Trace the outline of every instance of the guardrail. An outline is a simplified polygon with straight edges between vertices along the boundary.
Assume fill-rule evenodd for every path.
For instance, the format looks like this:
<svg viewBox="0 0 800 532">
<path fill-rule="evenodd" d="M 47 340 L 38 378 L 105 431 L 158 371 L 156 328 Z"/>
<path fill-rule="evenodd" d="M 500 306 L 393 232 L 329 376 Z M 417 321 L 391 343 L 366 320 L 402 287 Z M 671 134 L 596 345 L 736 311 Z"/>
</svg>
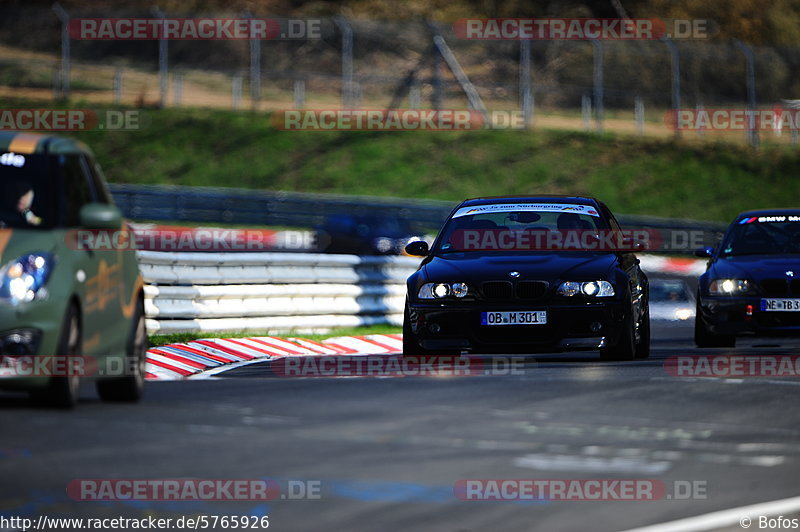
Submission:
<svg viewBox="0 0 800 532">
<path fill-rule="evenodd" d="M 289 226 L 310 228 L 322 223 L 327 216 L 344 214 L 359 216 L 373 215 L 378 211 L 382 216 L 406 219 L 419 228 L 438 230 L 457 203 L 444 201 L 324 194 L 296 193 L 227 188 L 149 185 L 111 184 L 110 189 L 116 202 L 127 218 L 138 220 L 215 223 L 266 226 Z M 664 232 L 667 240 L 687 231 L 700 231 L 700 235 L 691 238 L 697 245 L 714 245 L 727 227 L 725 223 L 632 215 L 619 215 L 619 220 L 625 229 L 656 229 Z M 675 242 L 668 251 L 675 253 L 686 253 L 687 249 L 683 242 Z"/>
<path fill-rule="evenodd" d="M 274 332 L 292 330 L 301 331 L 380 324 L 401 325 L 405 296 L 405 280 L 418 266 L 420 259 L 407 257 L 367 256 L 297 253 L 224 253 L 190 252 L 179 253 L 139 251 L 138 258 L 145 281 L 145 309 L 149 333 L 245 331 Z M 641 255 L 642 268 L 649 272 L 666 272 L 678 275 L 697 276 L 704 270 L 704 261 Z"/>
<path fill-rule="evenodd" d="M 200 331 L 233 331 L 252 330 L 265 331 L 310 330 L 386 323 L 401 325 L 405 294 L 404 280 L 418 267 L 419 258 L 292 253 L 171 253 L 140 251 L 138 256 L 145 283 L 145 306 L 148 330 L 152 333 Z"/>
</svg>

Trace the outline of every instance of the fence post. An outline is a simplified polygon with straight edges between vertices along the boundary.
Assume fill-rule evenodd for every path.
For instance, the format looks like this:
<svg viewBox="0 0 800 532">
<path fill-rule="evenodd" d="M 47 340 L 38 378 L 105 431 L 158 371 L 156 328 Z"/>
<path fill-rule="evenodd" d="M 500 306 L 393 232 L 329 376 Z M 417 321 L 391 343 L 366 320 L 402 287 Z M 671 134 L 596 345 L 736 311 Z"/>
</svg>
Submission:
<svg viewBox="0 0 800 532">
<path fill-rule="evenodd" d="M 419 109 L 421 105 L 421 90 L 419 85 L 415 80 L 409 88 L 409 108 L 414 109 Z"/>
<path fill-rule="evenodd" d="M 604 76 L 603 45 L 601 40 L 594 39 L 591 41 L 594 48 L 594 99 L 596 126 L 596 130 L 599 134 L 603 132 L 603 101 L 604 97 L 603 92 Z"/>
<path fill-rule="evenodd" d="M 734 41 L 735 46 L 741 50 L 745 56 L 746 62 L 746 83 L 749 115 L 748 120 L 747 135 L 748 143 L 753 147 L 758 147 L 759 143 L 759 135 L 758 133 L 755 113 L 756 109 L 755 67 L 755 59 L 752 47 L 740 41 Z"/>
<path fill-rule="evenodd" d="M 232 79 L 232 108 L 236 109 L 240 108 L 242 99 L 243 77 L 241 74 L 235 74 Z"/>
<path fill-rule="evenodd" d="M 183 77 L 183 73 L 174 73 L 173 90 L 173 104 L 176 106 L 180 106 L 182 102 L 182 95 Z"/>
<path fill-rule="evenodd" d="M 293 86 L 294 108 L 301 109 L 305 107 L 305 80 L 295 80 Z"/>
<path fill-rule="evenodd" d="M 353 107 L 353 33 L 352 28 L 346 18 L 342 17 L 336 17 L 335 22 L 342 32 L 342 68 L 341 77 L 342 107 L 346 109 Z"/>
<path fill-rule="evenodd" d="M 159 70 L 160 92 L 160 107 L 163 108 L 167 105 L 168 81 L 168 41 L 165 37 L 164 26 L 165 13 L 156 6 L 152 8 L 152 12 L 155 17 L 162 19 L 162 23 L 159 32 Z"/>
<path fill-rule="evenodd" d="M 120 104 L 122 99 L 123 85 L 123 72 L 121 68 L 117 68 L 115 72 L 113 80 L 114 104 Z"/>
<path fill-rule="evenodd" d="M 250 82 L 251 104 L 252 108 L 256 109 L 260 100 L 261 90 L 261 43 L 260 39 L 254 37 L 256 33 L 252 25 L 255 23 L 251 21 L 251 38 L 249 42 L 250 52 Z M 252 20 L 252 14 L 246 11 L 245 17 Z"/>
<path fill-rule="evenodd" d="M 590 131 L 591 127 L 591 116 L 592 112 L 591 105 L 591 99 L 588 95 L 584 94 L 581 99 L 581 112 L 582 120 L 584 131 Z"/>
<path fill-rule="evenodd" d="M 701 121 L 698 125 L 696 133 L 698 137 L 703 137 L 705 133 L 704 128 Z M 696 112 L 694 116 L 699 117 L 704 110 L 704 106 L 703 103 L 698 103 L 696 106 Z M 677 126 L 677 121 L 676 124 Z"/>
<path fill-rule="evenodd" d="M 524 126 L 527 130 L 531 126 L 533 111 L 533 97 L 531 89 L 530 69 L 531 57 L 531 41 L 528 39 L 520 39 L 520 83 L 519 87 L 520 93 L 520 105 L 523 117 Z"/>
<path fill-rule="evenodd" d="M 671 62 L 671 79 L 672 101 L 672 108 L 674 116 L 675 126 L 675 138 L 681 138 L 681 131 L 678 126 L 677 119 L 681 104 L 680 87 L 680 61 L 679 50 L 674 42 L 665 36 L 662 40 L 668 48 L 670 52 Z"/>
<path fill-rule="evenodd" d="M 62 50 L 61 69 L 60 94 L 62 98 L 68 98 L 70 93 L 71 61 L 71 44 L 68 26 L 70 19 L 68 14 L 60 4 L 56 2 L 52 7 L 61 22 L 61 46 Z"/>
<path fill-rule="evenodd" d="M 636 127 L 637 132 L 640 136 L 644 135 L 645 123 L 645 109 L 643 100 L 640 96 L 636 96 L 634 102 L 634 116 Z"/>
</svg>

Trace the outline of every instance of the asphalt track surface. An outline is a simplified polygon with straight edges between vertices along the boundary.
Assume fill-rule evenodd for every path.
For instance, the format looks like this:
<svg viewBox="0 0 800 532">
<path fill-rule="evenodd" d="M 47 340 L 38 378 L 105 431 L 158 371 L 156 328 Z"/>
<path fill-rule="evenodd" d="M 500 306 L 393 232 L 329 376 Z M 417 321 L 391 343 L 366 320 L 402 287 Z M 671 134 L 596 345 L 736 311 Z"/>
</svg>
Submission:
<svg viewBox="0 0 800 532">
<path fill-rule="evenodd" d="M 273 376 L 267 363 L 248 365 L 208 380 L 148 383 L 144 402 L 132 406 L 101 403 L 91 388 L 85 388 L 76 411 L 63 412 L 33 407 L 24 395 L 0 393 L 0 516 L 126 517 L 201 515 L 269 515 L 270 530 L 404 530 L 468 531 L 487 530 L 621 530 L 760 502 L 796 496 L 800 490 L 800 379 L 792 377 L 730 379 L 674 377 L 663 368 L 668 356 L 708 354 L 797 354 L 800 341 L 741 342 L 737 349 L 695 350 L 689 326 L 655 325 L 651 359 L 603 364 L 593 352 L 538 356 L 524 366 L 524 374 L 468 377 L 341 378 L 292 378 Z M 319 499 L 221 502 L 127 501 L 97 503 L 71 499 L 64 490 L 72 479 L 172 479 L 185 477 L 219 479 L 275 478 L 286 496 L 289 481 L 319 481 Z M 466 501 L 454 496 L 454 484 L 465 479 L 654 479 L 666 486 L 666 498 L 654 501 Z M 704 487 L 706 492 L 684 500 L 686 482 Z"/>
</svg>

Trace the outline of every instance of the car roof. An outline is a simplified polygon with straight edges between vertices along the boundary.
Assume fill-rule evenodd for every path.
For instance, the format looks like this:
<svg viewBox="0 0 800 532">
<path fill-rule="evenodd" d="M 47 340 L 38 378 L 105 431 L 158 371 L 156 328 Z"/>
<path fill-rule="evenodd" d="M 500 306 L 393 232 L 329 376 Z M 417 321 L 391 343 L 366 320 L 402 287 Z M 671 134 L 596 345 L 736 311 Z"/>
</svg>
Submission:
<svg viewBox="0 0 800 532">
<path fill-rule="evenodd" d="M 746 211 L 740 213 L 736 218 L 738 220 L 742 218 L 749 217 L 769 216 L 792 215 L 800 215 L 800 208 L 775 208 L 771 209 L 765 209 Z"/>
<path fill-rule="evenodd" d="M 92 151 L 82 142 L 72 139 L 54 135 L 12 131 L 0 131 L 0 150 L 24 154 L 83 154 L 92 155 Z"/>
<path fill-rule="evenodd" d="M 525 203 L 529 202 L 548 203 L 567 203 L 593 206 L 597 207 L 601 206 L 599 200 L 591 197 L 581 196 L 557 195 L 515 195 L 513 196 L 491 196 L 472 198 L 463 201 L 460 206 L 468 206 L 483 205 L 501 203 Z"/>
</svg>

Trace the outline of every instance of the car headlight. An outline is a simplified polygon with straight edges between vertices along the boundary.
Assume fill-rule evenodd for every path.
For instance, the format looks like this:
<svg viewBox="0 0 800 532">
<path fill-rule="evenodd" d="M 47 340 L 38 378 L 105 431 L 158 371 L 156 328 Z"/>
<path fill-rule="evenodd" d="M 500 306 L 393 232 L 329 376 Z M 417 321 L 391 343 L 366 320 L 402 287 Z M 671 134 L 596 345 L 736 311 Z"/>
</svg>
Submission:
<svg viewBox="0 0 800 532">
<path fill-rule="evenodd" d="M 427 283 L 421 286 L 417 296 L 421 299 L 441 299 L 449 297 L 462 298 L 468 294 L 468 286 L 462 282 L 457 282 L 455 283 Z"/>
<path fill-rule="evenodd" d="M 582 295 L 592 297 L 610 297 L 616 295 L 613 286 L 609 281 L 599 281 L 573 282 L 569 281 L 561 284 L 557 290 L 557 294 L 570 297 L 577 295 Z"/>
<path fill-rule="evenodd" d="M 50 276 L 54 263 L 54 258 L 50 253 L 38 252 L 25 255 L 5 265 L 0 272 L 0 298 L 15 304 L 45 297 L 46 293 L 45 285 Z"/>
<path fill-rule="evenodd" d="M 751 289 L 751 284 L 748 280 L 736 279 L 714 279 L 709 286 L 709 293 L 715 295 L 731 295 L 749 292 Z"/>
</svg>

